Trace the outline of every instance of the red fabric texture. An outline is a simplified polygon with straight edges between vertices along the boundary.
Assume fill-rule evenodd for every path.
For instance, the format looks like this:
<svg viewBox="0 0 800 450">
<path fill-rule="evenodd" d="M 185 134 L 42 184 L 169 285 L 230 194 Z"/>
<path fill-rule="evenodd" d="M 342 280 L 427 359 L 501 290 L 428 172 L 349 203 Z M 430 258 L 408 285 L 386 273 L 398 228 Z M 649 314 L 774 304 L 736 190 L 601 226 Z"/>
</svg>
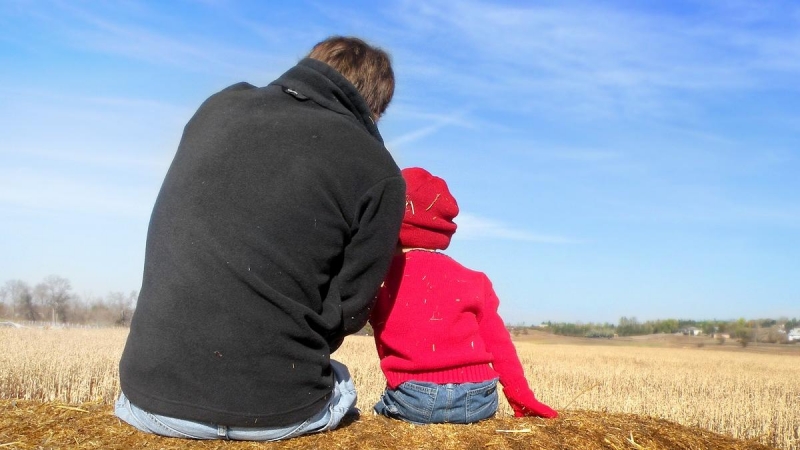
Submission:
<svg viewBox="0 0 800 450">
<path fill-rule="evenodd" d="M 517 417 L 526 416 L 557 417 L 557 412 L 538 401 L 528 385 L 515 348 L 502 319 L 497 312 L 499 301 L 486 274 L 468 269 L 446 255 L 432 251 L 412 250 L 395 256 L 385 281 L 379 290 L 376 304 L 370 319 L 381 366 L 390 389 L 410 380 L 432 382 L 437 384 L 479 382 L 499 377 L 504 393 Z"/>
<path fill-rule="evenodd" d="M 401 227 L 399 239 L 402 246 L 411 248 L 446 249 L 449 245 L 451 238 L 457 227 L 453 220 L 459 212 L 459 208 L 455 199 L 451 194 L 444 180 L 431 174 L 423 168 L 414 167 L 401 170 L 406 183 L 406 205 L 405 214 Z"/>
</svg>

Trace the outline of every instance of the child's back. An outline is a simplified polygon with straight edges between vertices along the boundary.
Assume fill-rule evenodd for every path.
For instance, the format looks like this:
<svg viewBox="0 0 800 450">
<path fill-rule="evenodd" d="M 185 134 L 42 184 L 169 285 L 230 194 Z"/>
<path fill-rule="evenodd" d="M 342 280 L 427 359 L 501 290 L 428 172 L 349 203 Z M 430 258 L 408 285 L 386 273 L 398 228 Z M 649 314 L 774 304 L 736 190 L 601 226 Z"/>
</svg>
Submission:
<svg viewBox="0 0 800 450">
<path fill-rule="evenodd" d="M 499 303 L 489 280 L 483 273 L 468 269 L 449 257 L 434 250 L 446 249 L 456 228 L 453 218 L 458 214 L 458 207 L 444 181 L 419 168 L 402 170 L 407 184 L 406 212 L 400 235 L 400 247 L 378 296 L 371 320 L 382 368 L 387 380 L 387 389 L 375 408 L 378 413 L 418 423 L 469 423 L 491 417 L 497 410 L 497 380 L 503 384 L 504 392 L 517 416 L 530 415 L 554 418 L 558 413 L 536 400 L 525 379 L 524 373 L 509 335 L 497 310 Z"/>
<path fill-rule="evenodd" d="M 409 380 L 434 382 L 440 384 L 487 381 L 498 376 L 489 364 L 494 360 L 485 343 L 486 338 L 491 342 L 494 335 L 505 330 L 497 315 L 490 313 L 497 307 L 497 298 L 491 294 L 491 285 L 484 274 L 469 270 L 445 254 L 423 250 L 412 250 L 395 256 L 373 313 L 372 323 L 382 368 L 392 389 Z M 482 314 L 488 307 L 490 314 Z"/>
</svg>

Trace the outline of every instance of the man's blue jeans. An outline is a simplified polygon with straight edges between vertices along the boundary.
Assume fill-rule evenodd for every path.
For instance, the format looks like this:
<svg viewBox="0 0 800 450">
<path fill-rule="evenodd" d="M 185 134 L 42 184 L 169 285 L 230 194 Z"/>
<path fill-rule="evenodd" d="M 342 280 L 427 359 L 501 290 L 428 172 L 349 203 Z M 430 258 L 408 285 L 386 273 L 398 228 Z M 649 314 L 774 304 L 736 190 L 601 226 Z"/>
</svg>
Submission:
<svg viewBox="0 0 800 450">
<path fill-rule="evenodd" d="M 446 384 L 442 385 L 425 382 L 409 381 L 401 384 L 394 390 L 387 388 L 380 399 L 374 407 L 375 413 L 417 424 L 446 423 L 463 424 L 472 423 L 492 417 L 498 409 L 497 378 L 486 382 L 476 383 Z"/>
<path fill-rule="evenodd" d="M 115 405 L 115 413 L 119 418 L 138 429 L 145 432 L 162 436 L 195 439 L 224 439 L 250 441 L 274 441 L 335 429 L 346 415 L 359 414 L 356 405 L 358 395 L 347 367 L 337 361 L 331 360 L 335 380 L 333 393 L 327 405 L 318 413 L 306 420 L 289 426 L 276 428 L 230 427 L 216 424 L 196 422 L 149 413 L 134 405 L 121 393 Z"/>
</svg>

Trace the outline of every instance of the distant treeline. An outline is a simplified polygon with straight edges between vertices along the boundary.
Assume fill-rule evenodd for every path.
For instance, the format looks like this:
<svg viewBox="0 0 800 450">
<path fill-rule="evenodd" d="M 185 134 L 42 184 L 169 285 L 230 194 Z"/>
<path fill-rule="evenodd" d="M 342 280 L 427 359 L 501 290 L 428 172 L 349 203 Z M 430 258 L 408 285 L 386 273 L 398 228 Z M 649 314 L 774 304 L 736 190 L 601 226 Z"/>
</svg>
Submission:
<svg viewBox="0 0 800 450">
<path fill-rule="evenodd" d="M 610 338 L 616 336 L 636 336 L 662 333 L 671 334 L 679 333 L 713 335 L 727 335 L 732 338 L 745 339 L 753 337 L 756 330 L 762 329 L 789 330 L 800 326 L 800 319 L 769 319 L 747 320 L 743 319 L 723 321 L 719 320 L 707 320 L 703 321 L 674 319 L 654 320 L 640 322 L 634 317 L 622 317 L 617 324 L 607 323 L 586 323 L 544 322 L 541 327 L 555 334 L 568 336 L 585 337 Z"/>
<path fill-rule="evenodd" d="M 0 320 L 9 320 L 19 322 L 46 322 L 54 325 L 69 324 L 115 326 L 128 326 L 138 297 L 137 291 L 133 291 L 127 294 L 120 292 L 110 292 L 103 296 L 80 296 L 72 292 L 71 282 L 67 279 L 56 275 L 49 275 L 34 286 L 20 279 L 8 280 L 0 288 Z"/>
<path fill-rule="evenodd" d="M 80 296 L 72 292 L 70 280 L 56 275 L 49 275 L 34 286 L 20 279 L 8 280 L 0 288 L 0 321 L 7 320 L 26 322 L 45 322 L 60 324 L 128 326 L 136 305 L 138 293 L 109 292 L 104 296 Z M 702 321 L 674 319 L 655 320 L 640 322 L 634 317 L 621 317 L 618 323 L 588 323 L 544 322 L 540 326 L 506 325 L 514 335 L 527 334 L 532 327 L 560 335 L 581 337 L 608 338 L 616 336 L 632 336 L 662 333 L 671 334 L 682 332 L 689 334 L 722 335 L 741 340 L 755 340 L 780 341 L 781 333 L 800 327 L 800 320 L 793 318 L 746 320 L 742 318 L 737 320 L 708 320 Z M 373 330 L 367 325 L 360 333 L 371 335 Z M 767 330 L 771 331 L 765 336 Z"/>
</svg>

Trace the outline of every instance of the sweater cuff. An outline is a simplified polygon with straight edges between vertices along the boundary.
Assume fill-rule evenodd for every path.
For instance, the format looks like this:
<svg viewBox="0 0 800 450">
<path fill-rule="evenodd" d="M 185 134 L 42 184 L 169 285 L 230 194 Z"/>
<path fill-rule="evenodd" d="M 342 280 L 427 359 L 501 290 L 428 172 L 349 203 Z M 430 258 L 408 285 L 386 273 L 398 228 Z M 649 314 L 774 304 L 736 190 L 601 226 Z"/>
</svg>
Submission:
<svg viewBox="0 0 800 450">
<path fill-rule="evenodd" d="M 391 371 L 385 370 L 384 372 L 389 388 L 395 389 L 401 384 L 407 381 L 411 381 L 428 382 L 436 384 L 444 384 L 453 383 L 457 384 L 466 383 L 474 383 L 488 381 L 499 377 L 489 364 L 479 364 L 443 370 L 411 373 L 407 372 Z"/>
</svg>

